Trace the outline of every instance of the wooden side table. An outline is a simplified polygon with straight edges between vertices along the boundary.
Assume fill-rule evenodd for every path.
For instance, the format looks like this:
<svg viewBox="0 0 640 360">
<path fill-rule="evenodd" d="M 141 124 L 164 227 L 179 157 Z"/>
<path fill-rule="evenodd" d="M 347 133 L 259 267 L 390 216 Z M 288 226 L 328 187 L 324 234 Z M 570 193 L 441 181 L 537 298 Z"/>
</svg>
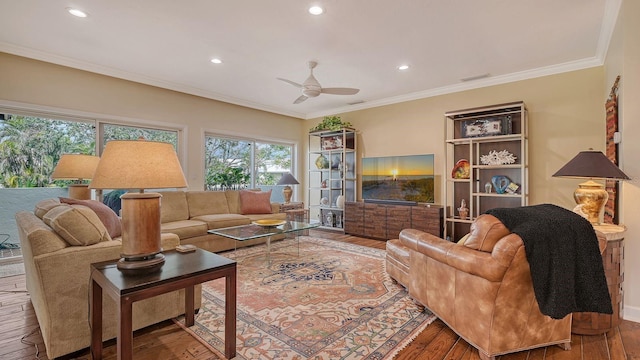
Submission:
<svg viewBox="0 0 640 360">
<path fill-rule="evenodd" d="M 595 335 L 604 333 L 610 331 L 621 323 L 624 303 L 623 302 L 624 260 L 624 236 L 626 231 L 626 227 L 617 225 L 607 224 L 595 225 L 594 228 L 605 235 L 607 240 L 607 245 L 602 255 L 603 263 L 609 291 L 612 303 L 613 311 L 613 315 L 588 312 L 573 313 L 572 328 L 572 333 L 583 335 Z"/>
<path fill-rule="evenodd" d="M 119 314 L 117 338 L 117 359 L 132 359 L 133 346 L 132 309 L 134 302 L 181 289 L 185 289 L 185 326 L 194 326 L 194 289 L 195 285 L 218 278 L 224 277 L 226 281 L 225 294 L 225 356 L 230 359 L 236 356 L 236 262 L 221 256 L 197 248 L 195 252 L 179 253 L 174 250 L 165 253 L 165 262 L 159 271 L 144 274 L 123 274 L 116 266 L 117 260 L 96 263 L 91 265 L 90 312 L 91 338 L 91 354 L 93 360 L 100 360 L 102 356 L 102 304 L 103 292 L 115 300 Z"/>
</svg>

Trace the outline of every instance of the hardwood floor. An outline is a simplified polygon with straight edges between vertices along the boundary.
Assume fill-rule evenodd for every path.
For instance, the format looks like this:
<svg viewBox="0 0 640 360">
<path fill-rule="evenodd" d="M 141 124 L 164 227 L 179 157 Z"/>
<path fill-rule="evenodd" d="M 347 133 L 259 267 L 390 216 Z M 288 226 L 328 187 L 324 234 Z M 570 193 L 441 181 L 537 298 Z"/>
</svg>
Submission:
<svg viewBox="0 0 640 360">
<path fill-rule="evenodd" d="M 25 275 L 0 278 L 0 360 L 47 359 L 34 310 L 25 289 Z M 556 346 L 552 346 L 498 357 L 502 360 L 599 360 L 640 359 L 640 323 L 624 321 L 619 327 L 609 333 L 596 336 L 584 336 L 572 335 L 572 350 L 566 351 Z M 166 321 L 134 333 L 134 359 L 145 360 L 184 359 L 218 359 L 218 357 L 172 322 Z M 428 327 L 395 358 L 399 360 L 427 359 L 468 360 L 479 359 L 478 352 L 440 321 L 437 320 Z M 309 235 L 384 249 L 386 242 L 350 236 L 335 232 L 313 231 Z M 115 341 L 106 342 L 103 355 L 105 359 L 115 359 Z M 63 359 L 90 359 L 88 348 Z M 36 357 L 36 346 L 39 353 Z"/>
</svg>

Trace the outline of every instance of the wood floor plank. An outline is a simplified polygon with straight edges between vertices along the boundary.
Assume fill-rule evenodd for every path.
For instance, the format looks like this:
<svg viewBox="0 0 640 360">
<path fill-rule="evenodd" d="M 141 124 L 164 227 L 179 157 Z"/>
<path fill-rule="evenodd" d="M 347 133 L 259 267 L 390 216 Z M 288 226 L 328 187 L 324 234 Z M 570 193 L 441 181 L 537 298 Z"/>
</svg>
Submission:
<svg viewBox="0 0 640 360">
<path fill-rule="evenodd" d="M 622 321 L 619 327 L 619 329 L 625 353 L 628 359 L 640 359 L 640 323 L 636 323 L 628 321 Z"/>
<path fill-rule="evenodd" d="M 460 338 L 456 336 L 457 338 L 456 342 L 451 348 L 444 358 L 446 360 L 461 360 L 465 354 L 469 352 L 473 349 L 467 342 Z"/>
<path fill-rule="evenodd" d="M 633 359 L 640 359 L 640 324 L 623 320 L 621 326 L 605 336 L 595 337 L 584 337 L 572 334 L 572 350 L 565 351 L 556 346 L 501 356 L 497 360 L 582 360 L 593 359 L 602 360 L 605 353 L 610 355 L 612 360 Z M 25 275 L 0 278 L 0 360 L 31 360 L 35 358 L 35 345 L 21 343 L 20 338 L 38 326 L 34 310 L 27 293 L 15 293 L 14 291 L 25 289 Z M 187 360 L 218 360 L 219 357 L 173 322 L 167 321 L 138 331 L 134 335 L 134 358 L 144 360 L 182 359 Z M 396 359 L 421 359 L 480 360 L 478 351 L 460 338 L 440 320 L 436 320 L 402 351 L 398 355 Z M 336 232 L 315 230 L 309 235 L 381 249 L 385 249 L 386 241 L 355 237 Z M 41 335 L 37 333 L 28 337 L 27 341 L 38 345 L 40 351 L 39 360 L 49 360 L 46 355 Z M 116 360 L 115 340 L 106 341 L 103 354 L 105 360 Z M 90 360 L 89 350 L 85 349 L 56 360 Z"/>
<path fill-rule="evenodd" d="M 604 336 L 605 335 L 598 335 L 588 336 L 584 335 L 586 336 L 582 336 L 583 360 L 609 360 L 609 354 L 608 345 Z"/>
<path fill-rule="evenodd" d="M 402 351 L 396 356 L 395 360 L 407 360 L 420 359 L 419 355 L 420 356 L 423 352 L 429 345 L 446 326 L 440 321 L 435 321 L 429 326 L 413 341 Z"/>
<path fill-rule="evenodd" d="M 545 360 L 582 360 L 581 347 L 581 337 L 578 335 L 572 334 L 571 346 L 571 350 L 568 351 L 563 349 L 561 346 L 552 346 L 548 347 L 546 353 Z"/>
<path fill-rule="evenodd" d="M 414 359 L 437 360 L 442 359 L 442 354 L 447 354 L 451 351 L 452 347 L 456 344 L 459 338 L 456 333 L 446 326 L 443 325 L 442 331 L 439 332 L 428 344 Z"/>
<path fill-rule="evenodd" d="M 614 328 L 614 329 L 605 334 L 610 354 L 610 360 L 626 360 L 626 356 L 623 349 L 622 339 L 618 328 Z"/>
</svg>

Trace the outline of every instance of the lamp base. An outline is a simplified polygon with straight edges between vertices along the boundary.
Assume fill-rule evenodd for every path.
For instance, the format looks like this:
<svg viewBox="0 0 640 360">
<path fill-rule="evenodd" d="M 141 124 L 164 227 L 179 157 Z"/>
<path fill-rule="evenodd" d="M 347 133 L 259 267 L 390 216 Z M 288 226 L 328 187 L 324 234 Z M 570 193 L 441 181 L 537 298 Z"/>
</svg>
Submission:
<svg viewBox="0 0 640 360">
<path fill-rule="evenodd" d="M 157 193 L 127 193 L 121 196 L 122 204 L 122 247 L 121 258 L 116 267 L 125 273 L 134 274 L 158 270 L 164 262 L 164 257 L 161 253 L 160 205 L 161 195 Z"/>
<path fill-rule="evenodd" d="M 292 195 L 292 191 L 293 193 L 291 186 L 287 185 L 285 187 L 284 185 L 283 191 L 284 203 L 290 203 Z"/>
<path fill-rule="evenodd" d="M 581 210 L 592 224 L 600 224 L 600 215 L 603 210 L 604 206 L 608 199 L 608 194 L 603 185 L 590 180 L 583 183 L 579 184 L 579 188 L 574 191 L 574 199 L 578 205 L 581 205 Z"/>
<path fill-rule="evenodd" d="M 75 199 L 78 200 L 87 200 L 91 199 L 91 189 L 89 189 L 88 184 L 70 184 L 68 187 L 68 194 L 69 198 Z"/>
<path fill-rule="evenodd" d="M 124 257 L 119 260 L 117 264 L 118 269 L 125 272 L 140 273 L 153 272 L 159 270 L 165 261 L 165 256 L 161 253 L 149 256 L 137 257 Z"/>
</svg>

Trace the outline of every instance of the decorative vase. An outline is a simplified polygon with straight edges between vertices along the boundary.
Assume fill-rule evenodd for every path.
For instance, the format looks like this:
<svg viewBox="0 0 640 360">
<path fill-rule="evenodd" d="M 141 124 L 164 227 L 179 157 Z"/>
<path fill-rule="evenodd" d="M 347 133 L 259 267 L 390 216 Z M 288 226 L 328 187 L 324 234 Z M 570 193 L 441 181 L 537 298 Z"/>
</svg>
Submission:
<svg viewBox="0 0 640 360">
<path fill-rule="evenodd" d="M 466 201 L 463 199 L 462 198 L 460 207 L 457 209 L 458 211 L 459 216 L 461 220 L 466 220 L 469 213 L 469 209 L 466 206 Z"/>
<path fill-rule="evenodd" d="M 452 168 L 452 173 L 451 175 L 453 179 L 469 179 L 470 177 L 470 164 L 468 160 L 464 159 L 459 159 L 456 163 L 453 169 Z"/>
<path fill-rule="evenodd" d="M 315 160 L 315 164 L 318 169 L 325 169 L 329 168 L 329 162 L 327 158 L 322 154 Z"/>
<path fill-rule="evenodd" d="M 336 206 L 341 209 L 343 209 L 345 204 L 345 197 L 342 195 L 338 195 L 336 199 Z"/>
<path fill-rule="evenodd" d="M 491 178 L 491 181 L 496 191 L 496 193 L 500 194 L 504 194 L 507 188 L 511 182 L 509 178 L 505 176 L 501 175 L 496 175 Z"/>
</svg>

